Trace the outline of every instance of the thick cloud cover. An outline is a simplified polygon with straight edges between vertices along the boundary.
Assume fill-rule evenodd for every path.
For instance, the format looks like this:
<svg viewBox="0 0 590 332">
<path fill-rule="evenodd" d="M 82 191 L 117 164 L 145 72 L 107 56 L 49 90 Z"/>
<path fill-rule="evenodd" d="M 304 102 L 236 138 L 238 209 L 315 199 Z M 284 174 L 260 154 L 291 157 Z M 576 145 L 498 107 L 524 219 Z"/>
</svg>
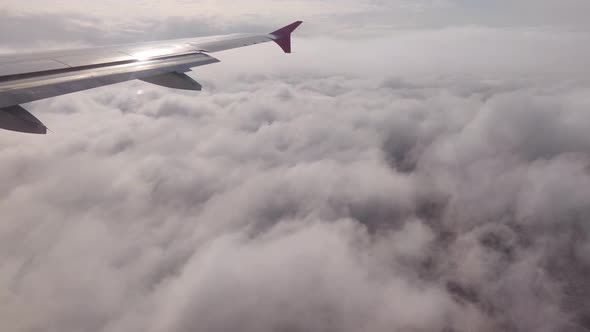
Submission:
<svg viewBox="0 0 590 332">
<path fill-rule="evenodd" d="M 585 331 L 590 328 L 590 310 L 585 301 L 590 293 L 590 238 L 590 84 L 586 79 L 588 37 L 583 31 L 554 28 L 463 26 L 432 29 L 397 30 L 368 39 L 332 33 L 312 38 L 321 26 L 312 22 L 302 29 L 292 56 L 283 56 L 273 44 L 218 54 L 223 63 L 194 70 L 205 90 L 198 95 L 132 82 L 29 104 L 29 108 L 56 133 L 43 137 L 0 132 L 0 328 L 4 331 L 443 331 Z M 193 21 L 132 19 L 124 32 L 100 26 L 98 17 L 72 19 L 54 14 L 6 14 L 5 22 L 46 26 L 45 35 L 23 29 L 22 38 L 6 38 L 5 48 L 127 41 L 148 26 L 155 37 L 190 36 Z M 250 25 L 229 18 L 217 17 L 207 31 L 213 33 L 242 28 L 271 27 L 273 18 Z M 416 12 L 430 11 L 450 3 L 436 2 Z M 335 20 L 349 17 L 343 10 Z"/>
</svg>

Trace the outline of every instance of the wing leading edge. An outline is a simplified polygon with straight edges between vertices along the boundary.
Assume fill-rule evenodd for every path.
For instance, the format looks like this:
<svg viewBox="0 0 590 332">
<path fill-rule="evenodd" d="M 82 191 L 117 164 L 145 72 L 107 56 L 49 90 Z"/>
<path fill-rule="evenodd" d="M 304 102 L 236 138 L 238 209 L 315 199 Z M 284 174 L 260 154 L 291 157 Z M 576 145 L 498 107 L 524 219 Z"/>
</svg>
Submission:
<svg viewBox="0 0 590 332">
<path fill-rule="evenodd" d="M 43 123 L 19 105 L 25 103 L 135 79 L 170 88 L 200 91 L 201 85 L 185 74 L 192 68 L 218 62 L 210 53 L 272 41 L 279 45 L 285 53 L 291 53 L 291 34 L 302 22 L 298 21 L 269 34 L 234 34 L 230 35 L 183 39 L 72 50 L 46 52 L 33 54 L 0 56 L 0 129 L 30 133 L 45 134 L 47 129 Z"/>
</svg>

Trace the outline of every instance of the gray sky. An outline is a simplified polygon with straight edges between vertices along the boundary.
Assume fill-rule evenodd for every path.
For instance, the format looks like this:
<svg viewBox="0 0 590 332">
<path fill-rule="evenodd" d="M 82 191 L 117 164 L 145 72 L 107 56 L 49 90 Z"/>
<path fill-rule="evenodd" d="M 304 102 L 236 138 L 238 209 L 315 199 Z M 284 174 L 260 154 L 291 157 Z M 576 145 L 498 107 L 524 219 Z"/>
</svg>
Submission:
<svg viewBox="0 0 590 332">
<path fill-rule="evenodd" d="M 276 0 L 272 1 L 256 0 L 245 2 L 238 2 L 226 0 L 208 1 L 193 1 L 175 0 L 163 2 L 159 1 L 104 1 L 98 2 L 62 0 L 53 1 L 39 0 L 29 1 L 25 6 L 21 1 L 5 0 L 2 6 L 4 10 L 22 15 L 41 14 L 74 14 L 97 17 L 103 20 L 119 20 L 126 21 L 163 19 L 167 17 L 204 18 L 215 19 L 218 25 L 230 22 L 244 22 L 252 24 L 252 17 L 264 20 L 259 22 L 279 22 L 299 17 L 319 25 L 322 20 L 343 26 L 361 24 L 368 26 L 377 25 L 396 28 L 473 25 L 512 26 L 550 26 L 587 27 L 586 14 L 590 8 L 589 2 L 582 0 L 502 0 L 493 1 L 471 0 L 363 0 L 357 1 L 343 0 L 339 1 L 327 0 Z"/>
<path fill-rule="evenodd" d="M 57 1 L 5 2 L 0 6 L 0 48 L 7 52 L 237 32 L 268 31 L 301 18 L 306 22 L 294 35 L 294 53 L 286 56 L 274 45 L 268 44 L 216 54 L 223 62 L 190 73 L 205 87 L 201 93 L 175 91 L 139 82 L 129 82 L 25 105 L 56 133 L 40 137 L 0 131 L 0 331 L 154 331 L 584 331 L 588 329 L 588 295 L 590 191 L 589 39 L 584 15 L 590 8 L 585 1 L 247 1 L 91 2 Z"/>
</svg>

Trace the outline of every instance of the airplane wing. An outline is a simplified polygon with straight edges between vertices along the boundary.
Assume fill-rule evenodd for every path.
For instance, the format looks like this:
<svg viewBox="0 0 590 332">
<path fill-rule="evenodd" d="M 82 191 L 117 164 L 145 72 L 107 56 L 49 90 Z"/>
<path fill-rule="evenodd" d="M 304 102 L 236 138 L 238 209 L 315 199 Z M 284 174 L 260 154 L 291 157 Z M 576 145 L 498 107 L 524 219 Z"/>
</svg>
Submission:
<svg viewBox="0 0 590 332">
<path fill-rule="evenodd" d="M 272 41 L 278 44 L 285 53 L 291 53 L 291 34 L 302 22 L 298 21 L 269 34 L 234 34 L 230 35 L 183 39 L 60 51 L 55 51 L 31 54 L 15 54 L 0 56 L 0 129 L 39 134 L 46 134 L 47 130 L 45 125 L 25 109 L 20 104 L 65 94 L 136 79 L 171 88 L 201 91 L 201 85 L 185 74 L 195 67 L 220 62 L 208 53 L 212 53 Z"/>
</svg>

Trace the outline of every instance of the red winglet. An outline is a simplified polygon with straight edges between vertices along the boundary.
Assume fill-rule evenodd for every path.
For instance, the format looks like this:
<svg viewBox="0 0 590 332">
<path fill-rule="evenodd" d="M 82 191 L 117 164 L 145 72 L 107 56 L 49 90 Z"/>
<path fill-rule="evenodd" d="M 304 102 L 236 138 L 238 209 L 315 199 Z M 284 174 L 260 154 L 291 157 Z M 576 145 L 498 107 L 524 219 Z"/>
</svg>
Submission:
<svg viewBox="0 0 590 332">
<path fill-rule="evenodd" d="M 285 53 L 291 53 L 291 33 L 304 22 L 298 21 L 282 28 L 271 33 L 272 36 L 278 37 L 273 41 L 276 43 L 282 48 Z"/>
</svg>

